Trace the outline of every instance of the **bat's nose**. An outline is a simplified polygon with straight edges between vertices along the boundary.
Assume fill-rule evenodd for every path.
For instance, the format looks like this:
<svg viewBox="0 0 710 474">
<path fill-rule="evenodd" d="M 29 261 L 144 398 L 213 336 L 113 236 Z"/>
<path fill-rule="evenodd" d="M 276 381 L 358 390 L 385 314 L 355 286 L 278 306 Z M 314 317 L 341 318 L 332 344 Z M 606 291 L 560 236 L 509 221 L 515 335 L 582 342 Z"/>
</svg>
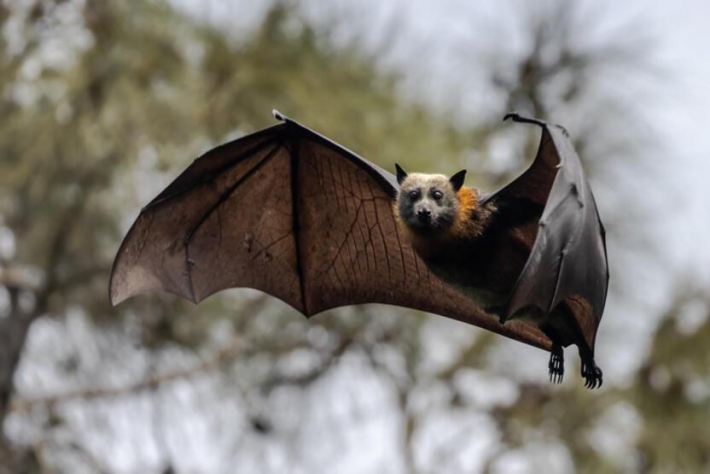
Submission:
<svg viewBox="0 0 710 474">
<path fill-rule="evenodd" d="M 431 221 L 431 213 L 432 212 L 427 209 L 421 209 L 417 212 L 417 216 L 420 222 L 427 223 Z"/>
</svg>

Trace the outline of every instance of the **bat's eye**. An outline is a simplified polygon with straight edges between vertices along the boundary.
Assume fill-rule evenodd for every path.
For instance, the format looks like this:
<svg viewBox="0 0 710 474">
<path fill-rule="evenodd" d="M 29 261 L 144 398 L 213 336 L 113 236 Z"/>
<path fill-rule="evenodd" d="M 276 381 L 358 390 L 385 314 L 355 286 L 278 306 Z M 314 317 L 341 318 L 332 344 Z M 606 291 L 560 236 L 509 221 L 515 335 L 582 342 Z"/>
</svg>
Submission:
<svg viewBox="0 0 710 474">
<path fill-rule="evenodd" d="M 417 190 L 413 190 L 409 192 L 409 196 L 411 200 L 416 200 L 419 198 L 420 194 L 421 193 Z"/>
<path fill-rule="evenodd" d="M 432 197 L 436 200 L 438 201 L 442 199 L 443 197 L 443 193 L 440 191 L 436 190 L 432 193 Z"/>
</svg>

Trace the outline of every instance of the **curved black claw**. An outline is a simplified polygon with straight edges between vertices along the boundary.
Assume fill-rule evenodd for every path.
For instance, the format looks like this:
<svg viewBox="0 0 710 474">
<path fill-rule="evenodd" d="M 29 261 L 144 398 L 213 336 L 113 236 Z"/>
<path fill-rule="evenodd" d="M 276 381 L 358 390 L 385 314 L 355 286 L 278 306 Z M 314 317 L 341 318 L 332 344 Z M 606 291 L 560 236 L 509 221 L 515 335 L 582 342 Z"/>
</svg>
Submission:
<svg viewBox="0 0 710 474">
<path fill-rule="evenodd" d="M 504 115 L 503 121 L 512 120 L 519 123 L 526 123 L 535 124 L 544 128 L 547 127 L 547 123 L 541 120 L 533 118 L 524 117 L 515 112 L 511 112 Z"/>
<path fill-rule="evenodd" d="M 562 348 L 556 345 L 552 347 L 549 363 L 548 366 L 549 370 L 550 382 L 558 384 L 562 382 L 564 374 L 564 354 Z"/>
<path fill-rule="evenodd" d="M 582 362 L 581 374 L 585 379 L 585 387 L 589 389 L 593 389 L 601 387 L 603 384 L 603 373 L 601 369 L 596 365 L 593 359 L 591 360 Z"/>
</svg>

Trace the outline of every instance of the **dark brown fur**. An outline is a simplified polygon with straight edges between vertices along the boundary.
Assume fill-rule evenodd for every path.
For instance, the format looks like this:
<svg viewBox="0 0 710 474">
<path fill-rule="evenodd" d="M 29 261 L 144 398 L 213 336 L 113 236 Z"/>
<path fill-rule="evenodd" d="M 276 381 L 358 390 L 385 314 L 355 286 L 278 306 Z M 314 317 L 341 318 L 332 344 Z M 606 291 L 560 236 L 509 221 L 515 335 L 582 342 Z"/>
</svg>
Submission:
<svg viewBox="0 0 710 474">
<path fill-rule="evenodd" d="M 466 294 L 489 312 L 500 315 L 532 249 L 537 231 L 537 221 L 517 217 L 526 213 L 502 212 L 490 201 L 480 206 L 479 192 L 463 186 L 450 202 L 456 214 L 449 224 L 432 232 L 422 232 L 419 228 L 408 225 L 407 219 L 400 212 L 407 207 L 401 203 L 412 186 L 426 189 L 430 180 L 436 182 L 436 186 L 441 187 L 441 177 L 437 175 L 412 175 L 414 183 L 405 180 L 395 210 L 400 228 L 409 239 L 414 249 L 432 271 L 450 284 Z M 527 320 L 539 327 L 554 343 L 550 363 L 551 379 L 559 382 L 562 376 L 564 359 L 561 348 L 574 344 L 579 345 L 583 361 L 593 361 L 593 355 L 582 343 L 582 324 L 592 318 L 575 318 L 574 308 L 579 314 L 586 301 L 580 298 L 570 298 L 554 309 L 552 316 L 532 308 L 515 317 Z M 453 193 L 453 188 L 446 191 Z"/>
<path fill-rule="evenodd" d="M 489 300 L 503 300 L 511 289 L 522 269 L 533 245 L 533 241 L 525 237 L 526 233 L 516 228 L 508 232 L 487 232 L 491 228 L 503 223 L 497 221 L 497 209 L 490 203 L 479 207 L 479 193 L 472 188 L 462 187 L 456 194 L 456 216 L 450 226 L 433 233 L 422 233 L 408 225 L 399 212 L 399 205 L 394 206 L 401 228 L 411 241 L 413 247 L 429 267 L 449 283 L 471 294 Z M 495 301 L 478 301 L 483 304 Z M 405 180 L 402 188 L 407 189 Z M 418 180 L 426 179 L 419 175 Z"/>
</svg>

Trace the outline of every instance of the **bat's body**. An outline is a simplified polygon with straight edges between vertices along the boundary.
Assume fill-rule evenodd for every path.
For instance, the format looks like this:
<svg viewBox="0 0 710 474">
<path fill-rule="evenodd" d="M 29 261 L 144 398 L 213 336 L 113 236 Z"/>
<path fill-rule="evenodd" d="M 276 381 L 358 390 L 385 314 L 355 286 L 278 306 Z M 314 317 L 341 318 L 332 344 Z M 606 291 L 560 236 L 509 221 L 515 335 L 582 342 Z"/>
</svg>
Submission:
<svg viewBox="0 0 710 474">
<path fill-rule="evenodd" d="M 449 178 L 442 175 L 408 174 L 398 166 L 396 177 L 328 139 L 278 114 L 284 123 L 211 150 L 193 164 L 142 211 L 120 249 L 112 272 L 110 298 L 115 304 L 135 294 L 151 290 L 166 290 L 197 302 L 219 290 L 232 287 L 253 287 L 274 295 L 308 316 L 339 306 L 364 303 L 392 304 L 431 312 L 464 321 L 552 352 L 549 375 L 559 382 L 563 373 L 562 347 L 577 344 L 582 360 L 582 374 L 591 388 L 602 384 L 601 372 L 594 363 L 594 341 L 606 298 L 608 276 L 603 228 L 579 160 L 563 130 L 533 120 L 544 129 L 536 161 L 522 176 L 491 196 L 463 186 L 464 171 Z M 514 116 L 515 121 L 532 121 Z"/>
<path fill-rule="evenodd" d="M 491 202 L 479 205 L 480 197 L 476 190 L 461 186 L 455 186 L 443 175 L 414 174 L 406 175 L 402 168 L 398 168 L 401 188 L 395 206 L 395 210 L 401 230 L 417 253 L 432 272 L 464 293 L 491 312 L 499 312 L 504 309 L 509 295 L 529 255 L 533 242 L 511 235 L 494 231 L 498 215 L 496 207 Z"/>
<path fill-rule="evenodd" d="M 401 230 L 430 270 L 440 278 L 466 295 L 489 312 L 498 315 L 503 323 L 511 317 L 536 325 L 549 337 L 553 345 L 550 364 L 550 376 L 560 381 L 564 372 L 562 348 L 572 344 L 578 345 L 583 362 L 583 374 L 591 386 L 602 383 L 601 372 L 595 364 L 592 351 L 587 349 L 582 332 L 574 323 L 574 316 L 565 301 L 548 313 L 535 306 L 527 306 L 517 311 L 514 315 L 506 313 L 509 299 L 534 247 L 535 232 L 511 232 L 510 215 L 502 214 L 494 202 L 482 200 L 478 191 L 462 186 L 465 170 L 449 179 L 444 176 L 418 173 L 409 175 L 397 164 L 397 178 L 401 187 L 395 205 L 395 210 Z"/>
</svg>

